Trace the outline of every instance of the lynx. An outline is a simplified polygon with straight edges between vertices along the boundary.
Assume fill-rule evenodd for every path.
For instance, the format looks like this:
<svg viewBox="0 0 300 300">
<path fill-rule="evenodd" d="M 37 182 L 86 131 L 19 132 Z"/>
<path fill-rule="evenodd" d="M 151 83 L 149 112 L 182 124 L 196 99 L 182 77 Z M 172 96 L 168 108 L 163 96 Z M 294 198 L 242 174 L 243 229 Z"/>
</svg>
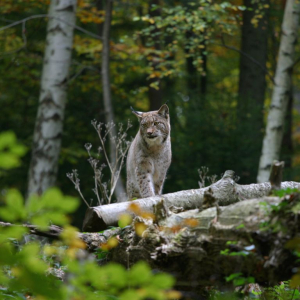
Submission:
<svg viewBox="0 0 300 300">
<path fill-rule="evenodd" d="M 134 197 L 143 198 L 161 194 L 167 171 L 170 165 L 171 161 L 170 123 L 169 116 L 169 108 L 165 103 L 158 111 L 142 112 L 135 111 L 131 108 L 133 113 L 138 117 L 140 124 L 140 128 L 130 147 L 127 159 L 127 193 L 130 200 Z"/>
</svg>

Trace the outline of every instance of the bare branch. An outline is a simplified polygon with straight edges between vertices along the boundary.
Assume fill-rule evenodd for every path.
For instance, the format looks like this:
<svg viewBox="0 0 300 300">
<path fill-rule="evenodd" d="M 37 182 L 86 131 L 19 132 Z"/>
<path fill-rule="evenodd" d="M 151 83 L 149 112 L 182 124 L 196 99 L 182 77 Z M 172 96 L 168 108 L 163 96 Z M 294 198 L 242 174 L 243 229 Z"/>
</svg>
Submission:
<svg viewBox="0 0 300 300">
<path fill-rule="evenodd" d="M 261 65 L 258 61 L 251 56 L 244 52 L 234 47 L 226 45 L 223 35 L 221 38 L 222 44 L 210 43 L 217 46 L 219 46 L 224 47 L 231 50 L 235 51 L 245 56 L 258 66 L 265 72 L 275 86 L 275 82 L 273 77 L 265 67 Z"/>
<path fill-rule="evenodd" d="M 77 25 L 73 25 L 70 23 L 66 21 L 56 17 L 52 17 L 47 14 L 37 14 L 39 15 L 34 15 L 20 20 L 12 23 L 8 25 L 1 27 L 0 26 L 0 31 L 6 30 L 7 29 L 18 25 L 22 23 L 26 23 L 28 21 L 32 19 L 43 18 L 52 18 L 57 20 L 68 25 L 73 27 L 77 30 L 86 34 L 96 39 L 101 40 L 102 40 L 102 37 L 87 30 Z"/>
<path fill-rule="evenodd" d="M 80 186 L 80 179 L 79 181 L 77 170 L 72 170 L 72 173 L 67 173 L 67 177 L 72 181 L 75 187 L 75 188 L 78 192 L 83 200 L 87 206 L 87 207 L 91 207 L 90 206 L 86 200 L 85 199 L 81 191 Z"/>
</svg>

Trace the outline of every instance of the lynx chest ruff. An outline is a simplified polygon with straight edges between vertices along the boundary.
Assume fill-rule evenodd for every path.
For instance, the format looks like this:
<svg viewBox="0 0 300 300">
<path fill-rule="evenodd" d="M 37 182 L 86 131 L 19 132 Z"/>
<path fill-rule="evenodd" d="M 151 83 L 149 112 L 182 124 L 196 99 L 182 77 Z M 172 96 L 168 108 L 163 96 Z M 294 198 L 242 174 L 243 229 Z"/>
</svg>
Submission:
<svg viewBox="0 0 300 300">
<path fill-rule="evenodd" d="M 145 112 L 145 113 L 133 111 L 134 114 L 139 118 L 140 128 L 130 147 L 127 159 L 127 190 L 128 198 L 130 199 L 134 197 L 143 198 L 161 194 L 167 171 L 170 165 L 171 161 L 170 123 L 169 116 L 169 110 L 167 105 L 163 105 L 158 111 Z"/>
</svg>

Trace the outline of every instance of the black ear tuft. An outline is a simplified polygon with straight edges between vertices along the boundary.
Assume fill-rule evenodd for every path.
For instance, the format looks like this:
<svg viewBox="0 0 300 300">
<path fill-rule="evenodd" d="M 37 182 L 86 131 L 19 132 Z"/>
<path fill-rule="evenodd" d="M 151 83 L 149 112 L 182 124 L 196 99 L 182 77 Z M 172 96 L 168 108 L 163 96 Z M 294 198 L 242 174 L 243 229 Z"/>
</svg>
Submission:
<svg viewBox="0 0 300 300">
<path fill-rule="evenodd" d="M 157 113 L 163 117 L 167 119 L 169 116 L 169 109 L 167 105 L 165 104 L 161 106 Z"/>
<path fill-rule="evenodd" d="M 130 107 L 131 111 L 138 117 L 141 118 L 143 113 L 141 112 L 135 111 L 132 107 L 131 105 Z"/>
</svg>

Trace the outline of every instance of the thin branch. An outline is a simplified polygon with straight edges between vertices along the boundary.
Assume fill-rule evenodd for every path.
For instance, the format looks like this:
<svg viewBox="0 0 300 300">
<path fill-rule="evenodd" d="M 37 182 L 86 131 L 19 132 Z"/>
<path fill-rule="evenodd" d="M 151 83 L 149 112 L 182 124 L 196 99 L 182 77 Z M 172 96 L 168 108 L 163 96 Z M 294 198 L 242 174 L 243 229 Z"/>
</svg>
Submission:
<svg viewBox="0 0 300 300">
<path fill-rule="evenodd" d="M 245 56 L 258 66 L 265 72 L 275 86 L 275 82 L 273 77 L 265 67 L 263 66 L 256 60 L 251 56 L 244 52 L 234 47 L 226 45 L 224 40 L 223 35 L 221 38 L 222 44 L 212 43 L 211 44 L 218 46 L 224 47 L 231 50 L 235 51 Z"/>
<path fill-rule="evenodd" d="M 294 68 L 296 64 L 300 62 L 300 56 L 299 58 L 295 60 L 295 61 L 291 67 L 292 68 Z"/>
<path fill-rule="evenodd" d="M 99 128 L 98 134 L 103 150 L 104 155 L 108 166 L 111 172 L 112 172 L 112 168 L 109 160 L 105 149 L 105 145 L 100 132 L 100 130 Z"/>
<path fill-rule="evenodd" d="M 67 82 L 67 84 L 69 84 L 82 74 L 85 70 L 91 70 L 96 72 L 99 73 L 99 69 L 98 71 L 96 68 L 88 66 L 85 66 L 81 68 L 78 72 L 71 76 Z"/>
<path fill-rule="evenodd" d="M 68 22 L 57 17 L 50 16 L 47 14 L 37 14 L 39 15 L 34 15 L 23 19 L 10 24 L 2 27 L 0 27 L 0 31 L 13 27 L 22 23 L 26 23 L 28 21 L 32 19 L 43 18 L 51 18 L 59 21 L 73 27 L 77 30 L 82 32 L 96 39 L 101 40 L 102 40 L 102 37 L 87 30 L 77 25 L 73 25 Z"/>
<path fill-rule="evenodd" d="M 0 227 L 24 227 L 29 229 L 30 234 L 52 238 L 53 238 L 57 239 L 63 230 L 62 228 L 55 225 L 50 225 L 46 231 L 43 231 L 38 228 L 38 226 L 34 225 L 26 224 L 18 225 L 10 223 L 2 222 L 0 222 Z"/>
<path fill-rule="evenodd" d="M 98 187 L 96 173 L 94 177 L 95 188 L 95 192 L 99 205 L 103 204 L 101 202 L 100 196 L 99 198 Z"/>
<path fill-rule="evenodd" d="M 67 177 L 72 181 L 74 185 L 76 190 L 77 190 L 81 197 L 83 201 L 84 201 L 88 208 L 90 207 L 90 206 L 84 197 L 81 191 L 80 186 L 80 181 L 78 177 L 77 170 L 73 170 L 73 172 L 71 173 L 67 173 Z"/>
<path fill-rule="evenodd" d="M 0 21 L 7 22 L 7 23 L 11 23 L 15 22 L 15 20 L 11 20 L 6 18 L 0 18 Z"/>
</svg>

